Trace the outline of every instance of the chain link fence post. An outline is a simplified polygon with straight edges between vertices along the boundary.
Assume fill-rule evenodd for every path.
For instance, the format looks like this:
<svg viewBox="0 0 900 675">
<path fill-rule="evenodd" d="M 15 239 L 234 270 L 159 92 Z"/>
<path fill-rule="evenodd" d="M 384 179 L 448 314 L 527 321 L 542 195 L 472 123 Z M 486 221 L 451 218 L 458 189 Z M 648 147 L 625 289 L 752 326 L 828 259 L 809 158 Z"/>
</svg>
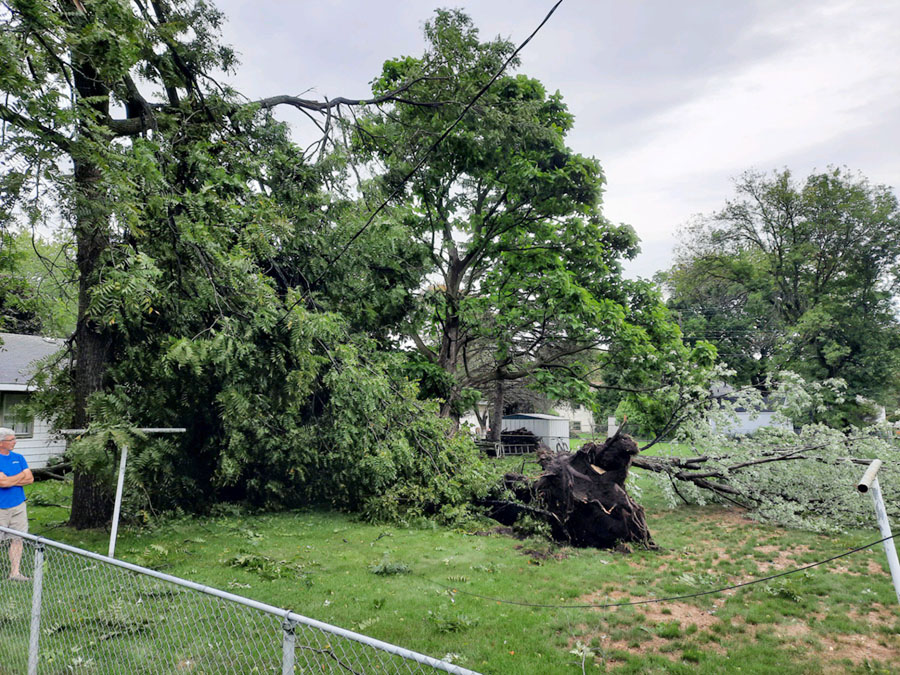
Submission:
<svg viewBox="0 0 900 675">
<path fill-rule="evenodd" d="M 282 675 L 294 675 L 295 650 L 295 630 L 296 622 L 285 616 L 282 626 L 283 635 L 282 638 Z"/>
<path fill-rule="evenodd" d="M 34 556 L 32 601 L 29 640 L 28 675 L 37 675 L 39 652 L 40 624 L 42 601 L 43 573 L 44 561 L 44 546 L 41 542 L 35 546 Z"/>
</svg>

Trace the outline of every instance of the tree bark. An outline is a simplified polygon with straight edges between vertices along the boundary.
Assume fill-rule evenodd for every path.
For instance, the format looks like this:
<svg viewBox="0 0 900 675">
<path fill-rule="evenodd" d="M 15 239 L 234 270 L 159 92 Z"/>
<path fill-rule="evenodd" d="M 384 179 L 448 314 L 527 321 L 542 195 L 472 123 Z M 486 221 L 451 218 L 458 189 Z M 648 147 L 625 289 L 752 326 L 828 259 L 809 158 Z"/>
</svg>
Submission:
<svg viewBox="0 0 900 675">
<path fill-rule="evenodd" d="M 88 424 L 87 403 L 90 396 L 103 389 L 105 373 L 110 359 L 110 335 L 90 317 L 89 308 L 91 290 L 98 280 L 98 269 L 104 252 L 109 246 L 109 217 L 102 182 L 102 168 L 88 156 L 89 150 L 85 150 L 84 155 L 73 153 L 74 166 L 76 262 L 79 274 L 78 321 L 74 337 L 75 349 L 73 396 L 74 401 L 73 422 L 76 428 L 85 428 Z M 103 526 L 110 519 L 112 502 L 108 488 L 89 474 L 76 470 L 74 477 L 73 500 L 69 524 L 78 529 Z M 100 116 L 109 117 L 109 90 L 99 79 L 88 59 L 83 59 L 75 71 L 75 87 L 79 98 L 91 100 L 91 106 Z M 82 128 L 78 133 L 86 140 L 88 132 Z"/>
<path fill-rule="evenodd" d="M 499 379 L 495 382 L 494 398 L 492 402 L 490 435 L 489 440 L 496 442 L 501 441 L 503 410 L 505 393 L 503 380 Z"/>
</svg>

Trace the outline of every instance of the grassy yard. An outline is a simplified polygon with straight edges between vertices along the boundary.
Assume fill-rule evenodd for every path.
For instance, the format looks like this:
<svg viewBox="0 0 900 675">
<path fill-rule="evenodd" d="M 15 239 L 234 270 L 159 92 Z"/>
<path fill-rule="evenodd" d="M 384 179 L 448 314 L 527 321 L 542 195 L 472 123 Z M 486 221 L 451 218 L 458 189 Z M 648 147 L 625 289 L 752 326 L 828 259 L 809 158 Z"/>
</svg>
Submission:
<svg viewBox="0 0 900 675">
<path fill-rule="evenodd" d="M 648 672 L 753 673 L 900 672 L 900 614 L 880 546 L 814 569 L 744 589 L 683 601 L 610 609 L 577 609 L 564 606 L 640 600 L 707 590 L 813 562 L 879 538 L 876 530 L 827 536 L 760 525 L 736 511 L 716 507 L 667 509 L 648 478 L 637 471 L 632 479 L 641 490 L 651 530 L 662 550 L 624 553 L 555 547 L 537 538 L 521 540 L 500 533 L 488 522 L 470 531 L 363 524 L 343 514 L 314 511 L 167 521 L 153 529 L 122 529 L 117 550 L 120 558 L 227 590 L 438 657 L 450 654 L 455 662 L 483 673 Z M 72 531 L 63 526 L 71 491 L 67 484 L 43 483 L 30 488 L 32 532 L 105 554 L 108 533 Z M 562 607 L 536 608 L 507 604 L 505 600 Z M 523 460 L 507 458 L 508 466 L 518 468 Z"/>
</svg>

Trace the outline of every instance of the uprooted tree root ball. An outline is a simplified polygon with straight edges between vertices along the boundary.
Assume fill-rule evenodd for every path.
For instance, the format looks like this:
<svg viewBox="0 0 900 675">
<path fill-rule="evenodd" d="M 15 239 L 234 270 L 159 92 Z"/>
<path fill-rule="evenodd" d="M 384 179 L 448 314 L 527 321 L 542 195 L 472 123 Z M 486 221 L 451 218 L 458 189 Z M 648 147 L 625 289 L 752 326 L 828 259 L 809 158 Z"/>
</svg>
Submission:
<svg viewBox="0 0 900 675">
<path fill-rule="evenodd" d="M 638 447 L 629 435 L 618 433 L 601 444 L 588 443 L 575 453 L 553 452 L 546 448 L 538 453 L 538 460 L 543 470 L 540 476 L 532 480 L 520 474 L 505 474 L 504 485 L 516 499 L 487 499 L 482 504 L 489 507 L 488 516 L 505 525 L 512 525 L 525 513 L 548 523 L 555 541 L 581 547 L 611 548 L 621 543 L 634 543 L 650 548 L 656 548 L 646 523 L 643 509 L 626 493 L 625 482 L 633 457 L 638 454 Z"/>
</svg>

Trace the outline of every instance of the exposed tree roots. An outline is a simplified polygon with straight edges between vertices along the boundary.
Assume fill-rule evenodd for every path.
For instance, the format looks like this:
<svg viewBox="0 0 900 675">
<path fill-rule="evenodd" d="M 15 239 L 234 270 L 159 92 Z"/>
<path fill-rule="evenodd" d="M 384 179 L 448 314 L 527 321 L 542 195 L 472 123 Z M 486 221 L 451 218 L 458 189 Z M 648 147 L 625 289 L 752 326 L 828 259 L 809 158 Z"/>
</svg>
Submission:
<svg viewBox="0 0 900 675">
<path fill-rule="evenodd" d="M 511 525 L 524 513 L 549 523 L 555 541 L 581 547 L 612 548 L 621 543 L 634 543 L 650 548 L 656 548 L 646 524 L 643 508 L 626 493 L 625 482 L 633 458 L 638 452 L 638 447 L 630 436 L 618 433 L 602 444 L 588 443 L 575 453 L 553 452 L 544 447 L 537 455 L 544 472 L 533 481 L 520 474 L 506 474 L 504 484 L 515 496 L 515 500 L 505 499 L 486 500 L 483 504 L 489 508 L 489 516 L 506 525 Z"/>
</svg>

